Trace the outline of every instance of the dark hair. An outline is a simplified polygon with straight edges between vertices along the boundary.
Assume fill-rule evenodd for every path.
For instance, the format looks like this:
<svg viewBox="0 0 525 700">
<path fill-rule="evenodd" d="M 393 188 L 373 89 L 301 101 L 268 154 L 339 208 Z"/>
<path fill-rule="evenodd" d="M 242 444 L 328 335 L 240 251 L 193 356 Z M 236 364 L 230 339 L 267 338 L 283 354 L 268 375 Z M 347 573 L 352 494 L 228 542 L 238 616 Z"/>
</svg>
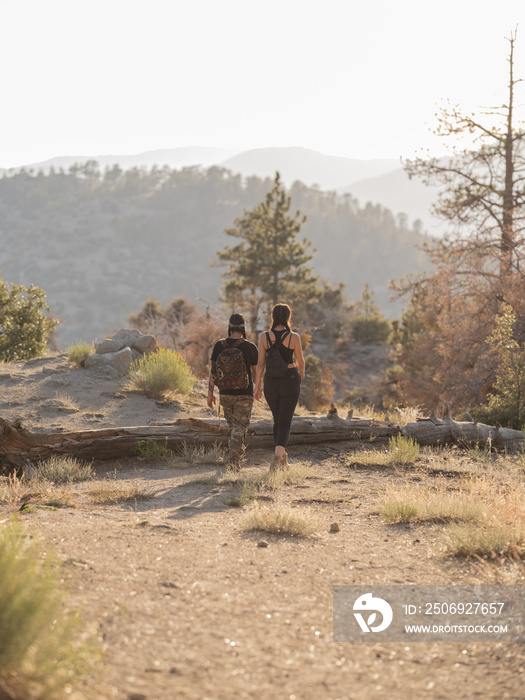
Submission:
<svg viewBox="0 0 525 700">
<path fill-rule="evenodd" d="M 291 326 L 290 321 L 292 313 L 289 305 L 282 303 L 277 303 L 273 308 L 271 313 L 272 317 L 272 321 L 271 330 L 274 330 L 276 326 L 281 325 L 285 326 L 285 328 L 291 333 Z"/>
<path fill-rule="evenodd" d="M 228 327 L 228 336 L 231 336 L 232 331 L 237 331 L 241 333 L 244 338 L 246 338 L 245 319 L 241 314 L 235 313 L 230 316 Z"/>
</svg>

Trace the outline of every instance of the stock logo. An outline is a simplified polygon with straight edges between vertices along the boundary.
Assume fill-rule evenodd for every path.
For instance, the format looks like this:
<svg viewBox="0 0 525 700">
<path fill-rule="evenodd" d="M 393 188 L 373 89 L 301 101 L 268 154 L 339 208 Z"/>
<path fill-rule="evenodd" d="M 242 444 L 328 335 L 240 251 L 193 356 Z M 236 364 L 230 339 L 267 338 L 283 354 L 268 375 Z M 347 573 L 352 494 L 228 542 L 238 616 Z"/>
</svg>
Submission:
<svg viewBox="0 0 525 700">
<path fill-rule="evenodd" d="M 392 621 L 393 615 L 392 609 L 388 602 L 381 598 L 377 597 L 373 597 L 372 593 L 368 593 L 359 597 L 354 603 L 353 609 L 355 617 L 363 633 L 364 632 L 380 632 L 388 628 Z M 382 621 L 379 625 L 373 626 L 376 620 L 378 611 L 382 616 Z M 365 622 L 362 612 L 371 613 Z"/>
</svg>

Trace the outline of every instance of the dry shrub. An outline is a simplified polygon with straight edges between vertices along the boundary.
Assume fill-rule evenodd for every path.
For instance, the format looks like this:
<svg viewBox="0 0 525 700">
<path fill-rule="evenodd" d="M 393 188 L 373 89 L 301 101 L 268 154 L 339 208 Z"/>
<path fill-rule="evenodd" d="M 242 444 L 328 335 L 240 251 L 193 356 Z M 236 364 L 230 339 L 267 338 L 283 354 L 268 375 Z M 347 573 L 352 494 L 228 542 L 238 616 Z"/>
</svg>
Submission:
<svg viewBox="0 0 525 700">
<path fill-rule="evenodd" d="M 93 475 L 92 462 L 85 462 L 68 455 L 55 455 L 46 460 L 38 462 L 35 468 L 35 475 L 38 479 L 55 483 L 75 482 L 90 479 Z"/>
<path fill-rule="evenodd" d="M 13 473 L 6 477 L 0 477 L 0 503 L 6 504 L 13 508 L 17 508 L 21 502 L 36 499 L 41 499 L 44 495 L 48 493 L 51 487 L 51 483 L 41 479 L 27 481 Z"/>
<path fill-rule="evenodd" d="M 180 354 L 166 348 L 161 348 L 154 352 L 133 363 L 131 367 L 129 381 L 127 385 L 128 389 L 142 392 L 151 397 L 157 399 L 170 398 L 174 393 L 189 394 L 193 389 L 195 378 L 187 363 Z"/>
<path fill-rule="evenodd" d="M 305 510 L 297 508 L 293 510 L 289 505 L 278 504 L 270 506 L 265 506 L 255 502 L 245 514 L 242 523 L 242 530 L 247 531 L 258 531 L 281 535 L 286 535 L 302 537 L 311 537 L 320 531 L 322 527 L 318 521 Z"/>
<path fill-rule="evenodd" d="M 224 462 L 227 454 L 227 450 L 218 440 L 211 445 L 198 445 L 194 443 L 189 443 L 184 441 L 179 449 L 180 456 L 187 462 L 191 464 L 220 464 Z"/>
<path fill-rule="evenodd" d="M 66 352 L 68 361 L 72 364 L 78 367 L 84 366 L 85 361 L 93 352 L 93 346 L 83 341 L 79 341 L 68 347 Z"/>
<path fill-rule="evenodd" d="M 491 558 L 504 557 L 525 559 L 525 527 L 514 525 L 483 527 L 484 528 L 464 524 L 451 527 L 447 533 L 445 542 L 448 550 L 452 555 L 460 557 L 474 557 Z"/>
<path fill-rule="evenodd" d="M 132 326 L 146 333 L 154 335 L 160 345 L 178 352 L 184 357 L 198 378 L 207 378 L 210 368 L 209 363 L 212 349 L 216 341 L 225 336 L 226 323 L 220 324 L 215 320 L 219 314 L 208 306 L 204 311 L 183 297 L 172 301 L 164 308 L 156 300 L 148 300 L 139 312 L 130 316 L 129 320 Z"/>
</svg>

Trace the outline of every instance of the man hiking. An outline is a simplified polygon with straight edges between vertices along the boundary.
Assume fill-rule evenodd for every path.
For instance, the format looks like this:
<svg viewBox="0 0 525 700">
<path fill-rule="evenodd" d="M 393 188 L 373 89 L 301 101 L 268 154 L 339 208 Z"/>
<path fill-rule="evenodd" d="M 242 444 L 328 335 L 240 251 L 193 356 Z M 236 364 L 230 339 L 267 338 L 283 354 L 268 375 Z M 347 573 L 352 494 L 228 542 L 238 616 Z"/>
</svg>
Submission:
<svg viewBox="0 0 525 700">
<path fill-rule="evenodd" d="M 256 345 L 246 340 L 245 320 L 241 314 L 234 314 L 229 318 L 228 337 L 217 341 L 212 352 L 207 405 L 212 409 L 215 405 L 214 386 L 218 387 L 220 395 L 220 404 L 229 427 L 228 444 L 229 468 L 236 472 L 240 470 L 241 460 L 245 451 L 244 439 L 250 422 L 253 403 L 253 388 L 258 356 L 258 350 Z"/>
</svg>

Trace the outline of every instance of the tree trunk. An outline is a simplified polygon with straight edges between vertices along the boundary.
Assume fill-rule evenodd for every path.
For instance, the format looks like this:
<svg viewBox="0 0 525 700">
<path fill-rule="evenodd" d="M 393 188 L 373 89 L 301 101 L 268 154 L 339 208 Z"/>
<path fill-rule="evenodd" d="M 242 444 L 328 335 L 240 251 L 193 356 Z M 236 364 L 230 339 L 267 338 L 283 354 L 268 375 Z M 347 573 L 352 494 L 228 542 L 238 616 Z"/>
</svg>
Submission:
<svg viewBox="0 0 525 700">
<path fill-rule="evenodd" d="M 81 459 L 110 459 L 135 454 L 138 440 L 152 440 L 171 449 L 176 449 L 184 442 L 200 444 L 226 443 L 228 430 L 223 420 L 220 427 L 216 419 L 182 418 L 167 426 L 151 426 L 123 427 L 67 432 L 32 432 L 24 428 L 19 421 L 10 422 L 0 418 L 0 472 L 9 473 L 14 471 L 31 475 L 33 462 L 55 455 L 66 454 Z M 428 418 L 402 426 L 388 420 L 380 421 L 355 417 L 350 413 L 346 419 L 341 418 L 333 405 L 327 416 L 294 417 L 289 445 L 304 445 L 338 441 L 384 443 L 394 436 L 401 435 L 412 438 L 422 445 L 439 445 L 454 443 L 466 446 L 473 445 L 501 447 L 514 450 L 525 443 L 525 434 L 519 431 L 470 422 L 455 422 L 447 409 L 442 420 L 435 413 Z M 265 420 L 251 423 L 246 439 L 248 447 L 273 449 L 273 421 Z"/>
</svg>

